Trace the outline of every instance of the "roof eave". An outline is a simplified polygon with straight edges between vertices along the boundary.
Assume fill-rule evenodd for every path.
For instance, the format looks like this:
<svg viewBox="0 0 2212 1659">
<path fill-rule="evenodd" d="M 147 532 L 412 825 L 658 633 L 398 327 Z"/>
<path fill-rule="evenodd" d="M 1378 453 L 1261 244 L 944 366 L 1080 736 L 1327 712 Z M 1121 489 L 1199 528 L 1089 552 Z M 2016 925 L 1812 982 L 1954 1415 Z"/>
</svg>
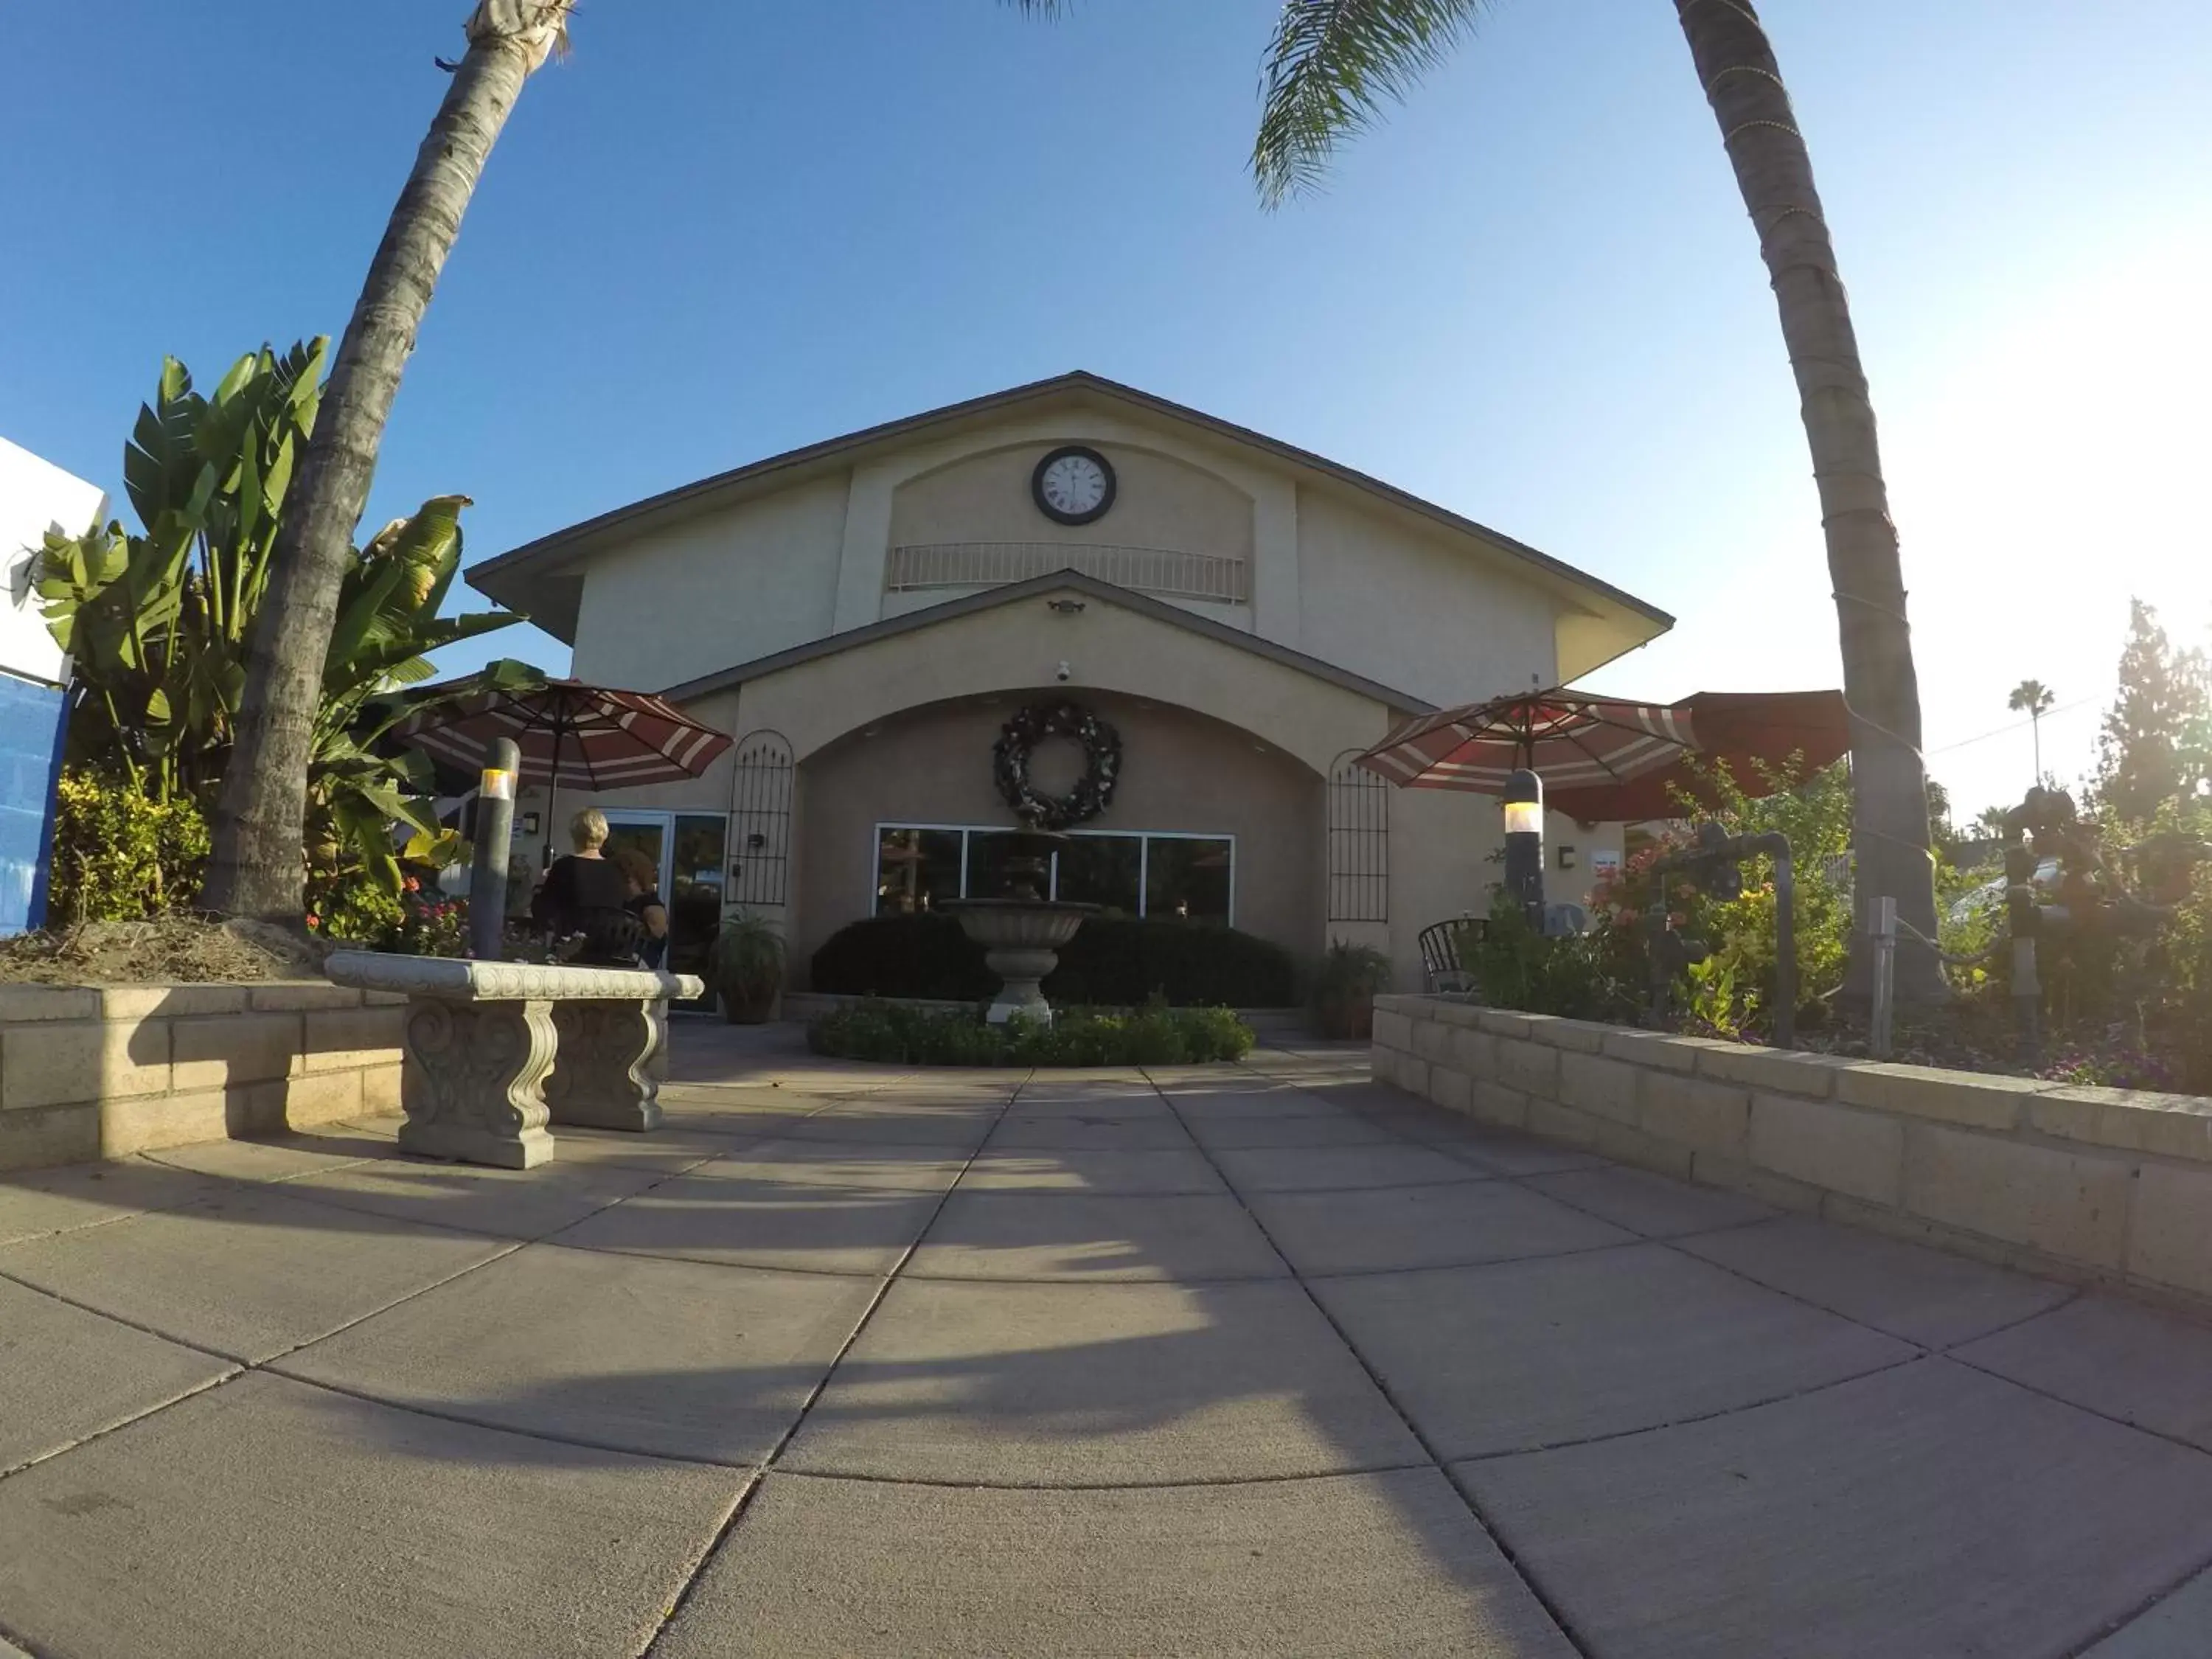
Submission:
<svg viewBox="0 0 2212 1659">
<path fill-rule="evenodd" d="M 1437 706 L 1425 700 L 1254 634 L 1070 568 L 991 588 L 838 633 L 666 688 L 657 695 L 679 703 L 725 691 L 789 668 L 964 617 L 1056 592 L 1073 591 L 1263 658 L 1373 700 L 1404 714 L 1431 714 Z"/>
<path fill-rule="evenodd" d="M 1197 428 L 1262 452 L 1488 545 L 1545 574 L 1669 629 L 1673 617 L 1626 592 L 1509 536 L 1365 473 L 1259 431 L 1079 369 L 884 422 L 749 464 L 621 507 L 486 560 L 465 574 L 470 584 L 495 599 L 501 597 L 489 582 L 506 585 L 509 574 L 583 554 L 609 532 L 690 505 L 703 507 L 716 495 L 780 479 L 834 461 L 845 460 L 871 446 L 895 442 L 921 431 L 1071 392 L 1091 392 Z"/>
</svg>

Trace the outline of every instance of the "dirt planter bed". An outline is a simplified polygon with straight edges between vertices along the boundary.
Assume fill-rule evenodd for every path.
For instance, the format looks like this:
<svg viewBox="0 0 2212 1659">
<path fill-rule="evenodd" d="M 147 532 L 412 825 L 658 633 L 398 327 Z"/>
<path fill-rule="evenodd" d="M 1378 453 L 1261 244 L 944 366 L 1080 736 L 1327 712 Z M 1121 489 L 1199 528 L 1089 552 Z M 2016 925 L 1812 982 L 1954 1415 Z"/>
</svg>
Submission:
<svg viewBox="0 0 2212 1659">
<path fill-rule="evenodd" d="M 399 1110 L 402 997 L 333 986 L 320 979 L 230 984 L 165 983 L 91 987 L 0 984 L 0 1170 L 40 1168 Z"/>
<path fill-rule="evenodd" d="M 2034 1079 L 1790 1052 L 1474 1006 L 1445 996 L 1377 997 L 1372 1054 L 1376 1079 L 1471 1117 L 1674 1176 L 1741 1192 L 1770 1203 L 2076 1281 L 2105 1283 L 2212 1312 L 2212 1098 L 2069 1085 Z"/>
</svg>

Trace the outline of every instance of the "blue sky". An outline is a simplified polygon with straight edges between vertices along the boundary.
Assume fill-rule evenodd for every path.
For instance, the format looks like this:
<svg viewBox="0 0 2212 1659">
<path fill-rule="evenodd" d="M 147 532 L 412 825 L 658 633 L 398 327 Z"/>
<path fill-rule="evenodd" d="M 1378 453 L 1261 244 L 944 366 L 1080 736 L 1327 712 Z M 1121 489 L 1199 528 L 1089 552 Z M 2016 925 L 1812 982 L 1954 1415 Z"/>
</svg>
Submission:
<svg viewBox="0 0 2212 1659">
<path fill-rule="evenodd" d="M 1271 0 L 1090 0 L 1059 26 L 1026 22 L 989 0 L 883 0 L 836 6 L 665 0 L 586 6 L 573 59 L 536 77 L 492 160 L 395 409 L 368 520 L 376 524 L 439 492 L 468 493 L 471 559 L 666 486 L 843 430 L 1078 366 L 1316 448 L 1492 525 L 1674 611 L 1678 630 L 1594 682 L 1639 695 L 1837 684 L 1834 623 L 1796 403 L 1756 249 L 1667 0 L 1504 0 L 1474 45 L 1345 157 L 1324 197 L 1264 215 L 1243 171 Z M 2045 763 L 2068 778 L 2087 768 L 2133 592 L 2192 643 L 2212 624 L 2212 540 L 2195 484 L 2210 475 L 2212 10 L 2199 0 L 1769 0 L 1764 11 L 1811 144 L 1873 383 L 1911 590 L 1932 769 L 1971 810 L 2023 788 L 2031 763 L 2004 693 L 2030 674 L 2057 689 Z M 338 331 L 442 81 L 429 58 L 459 54 L 465 0 L 387 0 L 373 9 L 243 0 L 210 6 L 10 0 L 0 40 L 18 72 L 0 113 L 0 191 L 12 230 L 0 269 L 0 433 L 119 494 L 119 447 L 167 350 L 210 379 L 260 340 Z M 490 644 L 559 667 L 562 648 L 518 629 Z"/>
</svg>

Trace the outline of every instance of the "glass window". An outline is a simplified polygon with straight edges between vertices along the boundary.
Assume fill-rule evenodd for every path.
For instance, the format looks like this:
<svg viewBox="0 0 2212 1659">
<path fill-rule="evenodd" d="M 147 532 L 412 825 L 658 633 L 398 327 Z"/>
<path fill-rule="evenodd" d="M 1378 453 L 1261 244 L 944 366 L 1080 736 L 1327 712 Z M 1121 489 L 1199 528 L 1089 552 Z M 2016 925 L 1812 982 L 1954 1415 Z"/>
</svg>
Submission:
<svg viewBox="0 0 2212 1659">
<path fill-rule="evenodd" d="M 1226 838 L 1148 837 L 1145 915 L 1153 918 L 1173 917 L 1224 923 L 1230 922 L 1233 842 Z"/>
<path fill-rule="evenodd" d="M 908 914 L 932 909 L 939 902 L 960 896 L 963 835 L 959 830 L 888 828 L 881 832 L 877 859 L 877 914 Z"/>
<path fill-rule="evenodd" d="M 1063 901 L 1098 904 L 1110 911 L 1135 916 L 1140 908 L 1141 837 L 1133 836 L 1078 836 L 1058 855 L 1056 897 Z"/>
</svg>

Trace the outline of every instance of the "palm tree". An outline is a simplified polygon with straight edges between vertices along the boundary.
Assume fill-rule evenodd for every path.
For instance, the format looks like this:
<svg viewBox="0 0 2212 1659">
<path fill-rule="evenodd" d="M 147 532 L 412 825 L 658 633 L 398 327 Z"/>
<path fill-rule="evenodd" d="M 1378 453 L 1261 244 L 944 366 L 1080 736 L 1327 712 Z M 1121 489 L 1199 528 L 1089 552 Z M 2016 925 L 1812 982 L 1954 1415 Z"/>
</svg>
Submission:
<svg viewBox="0 0 2212 1659">
<path fill-rule="evenodd" d="M 1811 452 L 1838 617 L 1845 694 L 1854 720 L 1854 837 L 1859 896 L 1895 895 L 1901 921 L 1932 940 L 1936 921 L 1920 708 L 1898 545 L 1880 462 L 1875 425 L 1846 300 L 1802 137 L 1753 0 L 1673 0 L 1702 88 L 1713 110 L 1775 290 Z M 1337 143 L 1368 125 L 1468 34 L 1486 0 L 1285 0 L 1264 63 L 1262 112 L 1251 164 L 1264 198 L 1272 205 L 1317 183 Z M 1899 996 L 1933 1000 L 1945 994 L 1933 950 L 1905 936 L 1899 944 L 1897 987 Z M 1014 0 L 1024 10 L 1048 16 L 1066 11 L 1070 0 Z M 1869 963 L 1854 939 L 1852 988 L 1864 994 Z"/>
<path fill-rule="evenodd" d="M 2034 781 L 2039 786 L 2044 777 L 2039 752 L 2039 721 L 2041 714 L 2053 708 L 2056 694 L 2037 679 L 2030 678 L 2022 681 L 2009 695 L 2008 707 L 2012 712 L 2027 712 L 2031 720 L 2034 760 Z"/>
<path fill-rule="evenodd" d="M 394 209 L 345 331 L 283 520 L 270 586 L 252 636 L 234 757 L 217 801 L 211 864 L 203 902 L 216 912 L 298 922 L 302 914 L 305 795 L 327 649 L 386 419 L 422 318 L 486 161 L 529 76 L 564 45 L 573 0 L 480 0 L 465 24 L 468 51 L 450 70 L 452 79 Z"/>
</svg>

